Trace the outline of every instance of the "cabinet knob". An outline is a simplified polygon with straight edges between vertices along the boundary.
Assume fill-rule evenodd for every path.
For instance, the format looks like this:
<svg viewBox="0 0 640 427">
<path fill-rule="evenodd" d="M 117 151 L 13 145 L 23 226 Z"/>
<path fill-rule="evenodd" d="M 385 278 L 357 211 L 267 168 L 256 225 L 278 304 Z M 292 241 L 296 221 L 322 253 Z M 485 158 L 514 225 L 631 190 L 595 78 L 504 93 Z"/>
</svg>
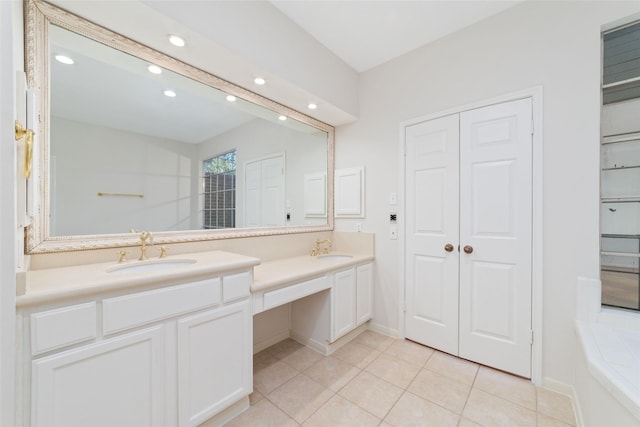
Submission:
<svg viewBox="0 0 640 427">
<path fill-rule="evenodd" d="M 473 247 L 469 245 L 465 245 L 463 249 L 466 254 L 471 254 L 473 251 Z"/>
<path fill-rule="evenodd" d="M 452 252 L 454 248 L 454 246 L 452 244 L 448 243 L 444 246 L 444 250 L 447 252 Z"/>
</svg>

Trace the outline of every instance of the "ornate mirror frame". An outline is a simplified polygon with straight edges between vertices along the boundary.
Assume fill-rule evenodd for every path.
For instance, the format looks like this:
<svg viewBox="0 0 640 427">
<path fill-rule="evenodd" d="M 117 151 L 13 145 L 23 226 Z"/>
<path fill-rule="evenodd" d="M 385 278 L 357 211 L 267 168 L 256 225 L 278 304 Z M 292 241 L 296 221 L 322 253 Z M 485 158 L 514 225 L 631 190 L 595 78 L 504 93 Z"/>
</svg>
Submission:
<svg viewBox="0 0 640 427">
<path fill-rule="evenodd" d="M 326 132 L 328 136 L 327 171 L 326 183 L 327 225 L 262 228 L 251 228 L 154 232 L 154 244 L 165 244 L 237 238 L 326 231 L 333 231 L 334 128 L 292 109 L 127 38 L 40 0 L 25 0 L 25 66 L 28 88 L 34 92 L 36 100 L 35 113 L 37 120 L 34 174 L 29 189 L 34 192 L 31 224 L 25 229 L 25 254 L 36 254 L 131 246 L 139 244 L 139 236 L 130 233 L 71 236 L 50 236 L 49 219 L 50 212 L 49 175 L 49 115 L 50 111 L 49 88 L 49 58 L 48 35 L 49 24 L 54 24 L 192 79 L 292 118 Z"/>
</svg>

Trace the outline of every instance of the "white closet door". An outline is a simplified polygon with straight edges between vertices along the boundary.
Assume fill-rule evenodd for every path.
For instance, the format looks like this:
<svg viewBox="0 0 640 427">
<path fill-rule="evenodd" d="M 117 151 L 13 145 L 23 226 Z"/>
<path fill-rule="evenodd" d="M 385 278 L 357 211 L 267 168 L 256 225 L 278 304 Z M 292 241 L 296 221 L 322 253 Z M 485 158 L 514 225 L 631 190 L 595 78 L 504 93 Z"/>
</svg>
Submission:
<svg viewBox="0 0 640 427">
<path fill-rule="evenodd" d="M 406 303 L 405 326 L 406 337 L 452 354 L 458 354 L 458 242 L 459 208 L 458 204 L 459 154 L 459 121 L 458 114 L 406 127 L 406 263 L 405 267 L 406 289 Z"/>
<path fill-rule="evenodd" d="M 463 112 L 460 116 L 460 312 L 459 356 L 526 377 L 531 376 L 531 289 L 532 189 L 532 106 L 530 98 Z M 472 248 L 472 253 L 466 253 L 463 248 Z"/>
</svg>

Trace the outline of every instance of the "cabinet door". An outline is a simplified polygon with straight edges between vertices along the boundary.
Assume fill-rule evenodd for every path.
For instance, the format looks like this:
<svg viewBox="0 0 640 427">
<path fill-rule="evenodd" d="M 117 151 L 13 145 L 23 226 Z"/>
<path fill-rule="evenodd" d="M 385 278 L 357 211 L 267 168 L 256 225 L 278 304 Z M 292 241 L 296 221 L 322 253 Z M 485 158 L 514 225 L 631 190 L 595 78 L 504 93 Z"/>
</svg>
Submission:
<svg viewBox="0 0 640 427">
<path fill-rule="evenodd" d="M 373 275 L 373 264 L 368 264 L 357 267 L 357 294 L 356 313 L 357 325 L 361 324 L 371 319 L 372 317 L 372 297 Z"/>
<path fill-rule="evenodd" d="M 252 319 L 250 301 L 246 300 L 223 308 L 212 310 L 182 319 L 178 321 L 178 398 L 179 426 L 189 426 L 198 425 L 223 410 L 243 397 L 249 395 L 252 390 Z"/>
<path fill-rule="evenodd" d="M 163 328 L 158 326 L 152 328 L 53 355 L 32 362 L 32 388 L 33 392 L 32 409 L 32 426 L 123 426 L 162 426 L 164 409 Z"/>
<path fill-rule="evenodd" d="M 331 292 L 332 296 L 332 342 L 339 338 L 353 329 L 356 325 L 356 286 L 355 269 L 351 269 L 340 271 L 335 273 L 333 287 Z"/>
</svg>

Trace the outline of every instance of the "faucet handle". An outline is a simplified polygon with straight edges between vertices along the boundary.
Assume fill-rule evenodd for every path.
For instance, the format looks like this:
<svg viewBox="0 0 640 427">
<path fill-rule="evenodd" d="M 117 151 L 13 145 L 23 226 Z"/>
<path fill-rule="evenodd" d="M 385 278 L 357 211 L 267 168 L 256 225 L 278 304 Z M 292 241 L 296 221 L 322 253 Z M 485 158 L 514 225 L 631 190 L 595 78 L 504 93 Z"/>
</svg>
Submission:
<svg viewBox="0 0 640 427">
<path fill-rule="evenodd" d="M 160 247 L 160 253 L 159 258 L 163 258 L 168 256 L 167 255 L 168 248 L 164 245 Z"/>
<path fill-rule="evenodd" d="M 128 253 L 127 251 L 121 250 L 116 252 L 119 256 L 118 263 L 122 263 L 127 261 L 126 256 Z"/>
</svg>

